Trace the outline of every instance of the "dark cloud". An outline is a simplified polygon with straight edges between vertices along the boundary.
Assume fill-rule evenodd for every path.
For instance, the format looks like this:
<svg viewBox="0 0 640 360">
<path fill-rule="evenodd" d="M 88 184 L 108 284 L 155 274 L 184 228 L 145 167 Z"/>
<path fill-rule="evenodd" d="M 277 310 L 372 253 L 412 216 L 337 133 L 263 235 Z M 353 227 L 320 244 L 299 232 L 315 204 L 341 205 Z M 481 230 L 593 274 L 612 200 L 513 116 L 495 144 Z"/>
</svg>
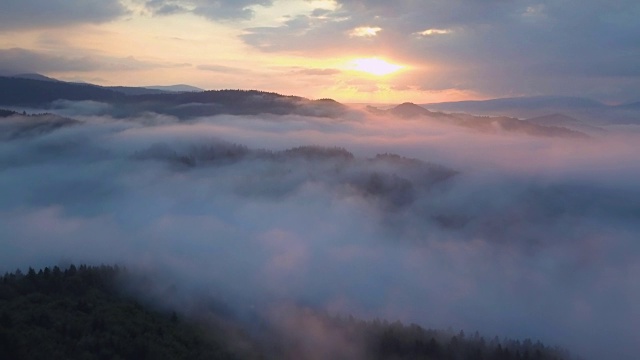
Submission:
<svg viewBox="0 0 640 360">
<path fill-rule="evenodd" d="M 605 100 L 631 101 L 640 96 L 635 57 L 640 57 L 640 46 L 636 40 L 640 35 L 640 25 L 634 20 L 640 16 L 640 5 L 635 1 L 628 0 L 611 3 L 596 1 L 481 1 L 396 1 L 392 3 L 379 1 L 345 1 L 334 12 L 303 15 L 288 21 L 277 27 L 249 28 L 242 37 L 245 42 L 264 51 L 291 51 L 313 54 L 324 53 L 369 53 L 436 68 L 437 74 L 426 71 L 413 77 L 414 86 L 432 89 L 453 89 L 470 90 L 496 96 L 553 94 L 562 95 L 581 95 L 585 92 Z M 349 31 L 362 26 L 378 27 L 382 29 L 376 36 L 362 38 L 349 36 Z M 433 85 L 432 76 L 443 78 L 442 84 Z"/>
<path fill-rule="evenodd" d="M 33 0 L 23 0 L 19 1 L 3 0 L 0 3 L 0 29 L 15 29 L 68 26 L 73 24 L 86 23 L 101 23 L 116 19 L 128 13 L 127 9 L 121 4 L 120 0 L 51 0 L 47 1 Z"/>
<path fill-rule="evenodd" d="M 118 58 L 99 55 L 62 55 L 40 52 L 27 49 L 17 48 L 0 49 L 0 73 L 7 75 L 13 75 L 24 73 L 77 72 L 84 72 L 100 70 L 113 71 L 132 71 L 157 68 L 191 66 L 187 64 L 161 63 L 150 62 L 139 60 L 133 57 Z"/>
<path fill-rule="evenodd" d="M 9 49 L 0 49 L 0 69 L 7 75 L 29 72 L 38 72 L 79 71 L 88 71 L 93 70 L 97 67 L 94 61 L 86 57 L 74 58 L 63 56 L 49 55 L 21 48 L 13 48 Z"/>
<path fill-rule="evenodd" d="M 156 15 L 169 15 L 177 13 L 192 13 L 213 20 L 248 20 L 253 17 L 254 11 L 250 8 L 257 5 L 264 6 L 269 6 L 274 2 L 271 0 L 218 0 L 214 1 L 202 0 L 150 0 L 146 2 L 146 8 Z"/>
<path fill-rule="evenodd" d="M 339 50 L 345 47 L 344 37 L 350 29 L 350 23 L 344 20 L 342 13 L 332 13 L 328 16 L 323 13 L 319 15 L 299 15 L 285 21 L 280 27 L 262 27 L 246 28 L 244 32 L 240 37 L 248 44 L 265 51 L 307 51 L 311 53 L 320 53 Z M 352 42 L 352 46 L 357 45 Z"/>
</svg>

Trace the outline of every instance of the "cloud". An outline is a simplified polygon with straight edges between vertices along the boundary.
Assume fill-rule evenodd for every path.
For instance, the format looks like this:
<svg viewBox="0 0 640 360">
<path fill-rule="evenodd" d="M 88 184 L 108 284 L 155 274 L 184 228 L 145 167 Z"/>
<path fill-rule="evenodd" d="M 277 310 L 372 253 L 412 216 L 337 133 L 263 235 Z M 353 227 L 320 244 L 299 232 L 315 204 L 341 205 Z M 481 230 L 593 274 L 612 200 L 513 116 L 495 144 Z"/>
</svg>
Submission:
<svg viewBox="0 0 640 360">
<path fill-rule="evenodd" d="M 324 69 L 310 68 L 306 68 L 308 69 L 304 69 L 294 70 L 295 73 L 304 75 L 319 76 L 327 76 L 339 74 L 341 73 L 341 71 L 337 69 L 332 69 L 328 68 Z"/>
<path fill-rule="evenodd" d="M 267 7 L 272 5 L 273 0 L 218 0 L 214 1 L 200 0 L 148 0 L 145 5 L 147 10 L 156 15 L 170 15 L 178 13 L 191 13 L 214 21 L 221 20 L 250 20 L 254 15 L 254 11 L 251 7 L 260 6 Z"/>
<path fill-rule="evenodd" d="M 371 27 L 365 26 L 367 27 L 358 27 L 353 29 L 349 32 L 349 36 L 352 37 L 373 37 L 377 35 L 381 30 L 382 32 L 382 28 L 378 27 Z"/>
<path fill-rule="evenodd" d="M 429 327 L 480 330 L 482 334 L 540 339 L 547 343 L 564 345 L 586 357 L 634 359 L 640 328 L 634 318 L 640 299 L 637 233 L 640 229 L 640 168 L 637 161 L 639 132 L 613 127 L 607 136 L 585 140 L 538 138 L 506 133 L 482 134 L 425 119 L 404 120 L 353 112 L 338 119 L 272 115 L 207 117 L 184 122 L 150 113 L 122 120 L 89 115 L 104 106 L 93 103 L 60 103 L 52 111 L 75 116 L 81 123 L 0 141 L 0 188 L 11 190 L 0 199 L 0 271 L 65 262 L 120 263 L 163 272 L 155 281 L 161 286 L 176 286 L 178 293 L 191 294 L 190 289 L 219 296 L 240 312 L 252 309 L 281 318 L 280 304 L 299 304 L 340 313 L 413 322 Z M 281 324 L 283 328 L 316 321 L 291 311 Z M 318 338 L 339 347 L 330 331 Z M 607 333 L 592 332 L 594 328 L 607 328 Z"/>
<path fill-rule="evenodd" d="M 306 15 L 308 20 L 305 26 L 292 26 L 285 22 L 278 26 L 249 28 L 241 38 L 248 44 L 264 51 L 295 52 L 312 56 L 352 53 L 390 56 L 409 63 L 422 64 L 425 70 L 414 70 L 412 87 L 462 89 L 495 97 L 547 94 L 596 97 L 603 100 L 623 102 L 634 101 L 640 96 L 638 79 L 623 76 L 636 73 L 634 58 L 640 57 L 640 47 L 635 40 L 640 34 L 640 27 L 634 19 L 640 16 L 640 4 L 627 0 L 609 4 L 596 1 L 570 1 L 559 3 L 532 1 L 517 2 L 503 1 L 406 1 L 396 1 L 392 4 L 373 0 L 344 0 L 331 12 L 323 12 L 322 18 Z M 373 24 L 382 29 L 373 36 L 355 36 L 354 29 L 361 29 L 360 35 L 367 35 L 368 28 L 361 24 Z M 442 84 L 432 85 L 432 77 L 442 74 Z M 563 71 L 577 63 L 577 71 Z M 430 41 L 419 41 L 428 36 Z"/>
<path fill-rule="evenodd" d="M 543 4 L 536 4 L 538 5 L 534 5 L 528 6 L 522 14 L 523 17 L 533 20 L 541 20 L 546 19 L 545 10 L 545 5 Z"/>
<path fill-rule="evenodd" d="M 199 65 L 198 64 L 197 69 L 207 71 L 223 73 L 237 74 L 238 73 L 245 73 L 248 71 L 245 69 L 221 65 L 207 64 L 202 64 L 204 65 Z"/>
<path fill-rule="evenodd" d="M 449 29 L 428 29 L 418 32 L 414 33 L 414 35 L 417 35 L 421 37 L 427 37 L 439 35 L 444 35 L 451 34 L 453 31 Z"/>
<path fill-rule="evenodd" d="M 7 75 L 12 75 L 35 72 L 41 73 L 60 72 L 88 72 L 97 70 L 118 71 L 134 71 L 157 68 L 191 66 L 187 64 L 161 63 L 138 60 L 132 56 L 121 58 L 99 55 L 88 54 L 84 55 L 61 55 L 42 52 L 19 48 L 12 48 L 10 49 L 0 49 L 0 71 Z"/>
<path fill-rule="evenodd" d="M 321 12 L 313 11 L 309 14 L 298 15 L 283 21 L 281 25 L 275 26 L 249 27 L 244 29 L 244 33 L 239 36 L 244 42 L 263 51 L 296 51 L 300 50 L 311 53 L 315 51 L 323 53 L 330 49 L 334 51 L 342 49 L 344 45 L 341 40 L 357 26 L 351 24 L 350 17 L 339 11 L 324 10 Z"/>
<path fill-rule="evenodd" d="M 119 0 L 52 0 L 48 1 L 30 0 L 13 1 L 9 0 L 1 1 L 2 12 L 0 12 L 0 29 L 18 29 L 52 27 L 63 27 L 75 24 L 90 23 L 100 23 L 114 20 L 128 13 L 128 11 Z"/>
</svg>

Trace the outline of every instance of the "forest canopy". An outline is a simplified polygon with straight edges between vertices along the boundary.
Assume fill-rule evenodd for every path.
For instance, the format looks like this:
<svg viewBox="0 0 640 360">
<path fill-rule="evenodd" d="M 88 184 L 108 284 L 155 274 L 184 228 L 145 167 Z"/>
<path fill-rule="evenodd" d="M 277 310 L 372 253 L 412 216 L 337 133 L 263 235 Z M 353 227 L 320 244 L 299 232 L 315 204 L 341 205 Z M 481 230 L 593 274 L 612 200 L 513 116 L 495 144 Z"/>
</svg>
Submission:
<svg viewBox="0 0 640 360">
<path fill-rule="evenodd" d="M 279 359 L 294 359 L 314 340 L 300 327 L 300 334 L 294 335 L 278 325 L 267 325 L 260 333 L 238 332 L 225 332 L 220 322 L 204 322 L 183 314 L 183 309 L 161 311 L 129 294 L 122 285 L 131 274 L 127 269 L 117 266 L 70 266 L 65 268 L 55 267 L 36 270 L 30 267 L 26 273 L 19 270 L 4 275 L 0 282 L 0 359 Z M 290 312 L 290 325 L 303 327 L 310 318 L 320 327 L 332 333 L 343 342 L 352 346 L 332 349 L 332 358 L 401 359 L 425 359 L 546 360 L 573 359 L 566 350 L 546 346 L 538 342 L 483 337 L 478 333 L 428 330 L 414 324 L 409 325 L 381 320 L 364 321 L 350 316 L 332 316 L 307 309 Z M 242 336 L 243 347 L 236 346 Z M 239 319 L 236 328 L 244 326 Z"/>
</svg>

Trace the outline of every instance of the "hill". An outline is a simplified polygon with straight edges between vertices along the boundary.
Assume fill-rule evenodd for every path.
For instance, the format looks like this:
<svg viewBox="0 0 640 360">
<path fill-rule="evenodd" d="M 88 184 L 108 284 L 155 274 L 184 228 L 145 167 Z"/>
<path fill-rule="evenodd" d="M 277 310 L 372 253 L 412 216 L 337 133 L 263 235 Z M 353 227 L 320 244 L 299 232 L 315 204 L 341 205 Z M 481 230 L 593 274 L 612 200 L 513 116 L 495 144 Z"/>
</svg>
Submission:
<svg viewBox="0 0 640 360">
<path fill-rule="evenodd" d="M 164 94 L 169 93 L 192 92 L 201 92 L 206 90 L 195 87 L 189 85 L 179 84 L 181 85 L 161 86 L 133 87 L 121 86 L 110 86 L 106 88 L 122 93 L 126 95 L 141 95 Z"/>
<path fill-rule="evenodd" d="M 603 128 L 587 124 L 573 117 L 567 115 L 561 114 L 552 114 L 548 115 L 531 118 L 526 120 L 527 122 L 544 126 L 552 126 L 563 127 L 568 129 L 586 133 L 589 134 L 601 134 L 606 132 Z"/>
<path fill-rule="evenodd" d="M 404 103 L 385 111 L 371 107 L 366 108 L 372 113 L 379 115 L 389 114 L 401 118 L 418 118 L 422 117 L 450 125 L 459 126 L 475 130 L 480 132 L 493 133 L 500 131 L 519 133 L 534 136 L 578 138 L 587 138 L 588 136 L 584 133 L 567 127 L 563 127 L 562 124 L 553 124 L 550 120 L 548 124 L 542 124 L 530 121 L 504 116 L 478 116 L 462 113 L 452 113 L 434 112 L 412 103 Z"/>
<path fill-rule="evenodd" d="M 494 114 L 507 111 L 535 111 L 553 109 L 595 109 L 607 107 L 605 105 L 592 99 L 575 97 L 553 96 L 536 96 L 534 97 L 523 97 L 503 98 L 475 101 L 461 101 L 423 104 L 426 108 L 446 111 L 469 112 L 482 114 L 489 113 Z"/>
<path fill-rule="evenodd" d="M 413 103 L 405 102 L 389 110 L 392 115 L 405 118 L 413 118 L 419 116 L 430 116 L 434 113 L 426 109 Z"/>
<path fill-rule="evenodd" d="M 590 125 L 604 125 L 618 123 L 637 123 L 638 116 L 637 109 L 612 106 L 587 98 L 556 96 L 539 96 L 535 97 L 524 97 L 504 98 L 476 101 L 464 101 L 421 104 L 427 108 L 435 111 L 457 112 L 487 116 L 504 116 L 525 119 L 546 116 L 550 114 L 562 114 L 579 119 L 583 122 Z"/>
<path fill-rule="evenodd" d="M 102 87 L 97 85 L 38 80 L 12 77 L 0 77 L 0 105 L 13 106 L 26 106 L 49 109 L 56 100 L 83 101 L 94 101 L 112 105 L 113 111 L 111 115 L 119 117 L 135 116 L 147 112 L 152 112 L 171 115 L 181 118 L 189 118 L 222 114 L 243 115 L 272 114 L 280 115 L 293 114 L 324 117 L 336 117 L 347 111 L 347 107 L 331 99 L 311 100 L 304 98 L 254 90 L 222 90 L 195 92 L 173 92 L 150 89 L 126 87 Z"/>
<path fill-rule="evenodd" d="M 167 92 L 158 89 L 154 89 L 139 87 L 116 86 L 108 86 L 107 89 L 115 91 L 121 93 L 125 95 L 141 95 L 158 94 L 162 94 Z"/>
<path fill-rule="evenodd" d="M 158 85 L 150 86 L 145 86 L 142 88 L 154 90 L 159 90 L 167 92 L 201 92 L 206 90 L 194 86 L 183 84 L 178 84 L 176 85 L 162 86 Z"/>
<path fill-rule="evenodd" d="M 49 81 L 37 80 L 29 78 L 0 77 L 0 104 L 14 106 L 41 106 L 49 104 L 56 100 L 62 99 L 76 101 L 90 100 L 104 102 L 110 102 L 122 100 L 124 95 L 120 93 L 101 87 L 94 85 L 62 82 L 58 81 Z"/>
<path fill-rule="evenodd" d="M 14 75 L 11 77 L 18 78 L 27 79 L 44 81 L 59 82 L 61 82 L 59 80 L 49 77 L 36 73 L 27 73 L 23 74 Z"/>
<path fill-rule="evenodd" d="M 118 281 L 127 273 L 122 268 L 108 266 L 92 267 L 72 265 L 65 269 L 54 267 L 36 271 L 30 268 L 26 275 L 18 271 L 2 276 L 0 284 L 0 358 L 5 359 L 231 359 L 238 358 L 223 346 L 222 340 L 213 337 L 202 328 L 180 320 L 175 314 L 157 312 L 144 307 L 137 301 L 118 290 Z"/>
<path fill-rule="evenodd" d="M 429 330 L 416 325 L 406 325 L 377 320 L 365 321 L 350 317 L 331 316 L 305 308 L 291 309 L 282 315 L 288 318 L 287 327 L 266 325 L 255 338 L 237 331 L 232 336 L 228 330 L 234 326 L 209 321 L 203 322 L 182 314 L 185 309 L 173 311 L 158 311 L 124 292 L 122 284 L 135 275 L 117 266 L 104 266 L 96 267 L 71 265 L 64 269 L 56 267 L 5 274 L 0 280 L 0 358 L 7 359 L 277 359 L 298 359 L 303 354 L 312 355 L 316 358 L 333 358 L 350 359 L 356 356 L 369 359 L 431 359 L 435 360 L 458 359 L 511 360 L 535 359 L 540 360 L 568 360 L 573 358 L 565 350 L 548 347 L 530 340 L 486 339 L 476 332 L 472 336 L 461 332 Z M 340 340 L 339 344 L 328 343 L 324 348 L 314 347 L 318 331 Z M 240 338 L 244 341 L 242 347 L 233 344 Z M 315 324 L 313 329 L 307 329 L 309 323 Z M 202 308 L 198 316 L 205 317 Z M 243 324 L 236 320 L 238 326 Z"/>
</svg>

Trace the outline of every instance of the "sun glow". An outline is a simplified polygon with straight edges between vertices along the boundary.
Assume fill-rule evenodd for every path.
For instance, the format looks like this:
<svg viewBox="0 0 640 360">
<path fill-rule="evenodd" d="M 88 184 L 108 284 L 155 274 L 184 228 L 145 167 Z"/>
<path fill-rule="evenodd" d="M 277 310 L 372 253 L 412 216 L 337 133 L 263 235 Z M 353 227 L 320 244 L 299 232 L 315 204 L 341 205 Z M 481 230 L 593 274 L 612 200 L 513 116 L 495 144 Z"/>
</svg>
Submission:
<svg viewBox="0 0 640 360">
<path fill-rule="evenodd" d="M 395 64 L 390 63 L 382 59 L 376 58 L 363 58 L 351 61 L 351 69 L 359 71 L 364 72 L 378 76 L 382 76 L 390 74 L 395 72 L 403 68 L 403 66 Z"/>
</svg>

